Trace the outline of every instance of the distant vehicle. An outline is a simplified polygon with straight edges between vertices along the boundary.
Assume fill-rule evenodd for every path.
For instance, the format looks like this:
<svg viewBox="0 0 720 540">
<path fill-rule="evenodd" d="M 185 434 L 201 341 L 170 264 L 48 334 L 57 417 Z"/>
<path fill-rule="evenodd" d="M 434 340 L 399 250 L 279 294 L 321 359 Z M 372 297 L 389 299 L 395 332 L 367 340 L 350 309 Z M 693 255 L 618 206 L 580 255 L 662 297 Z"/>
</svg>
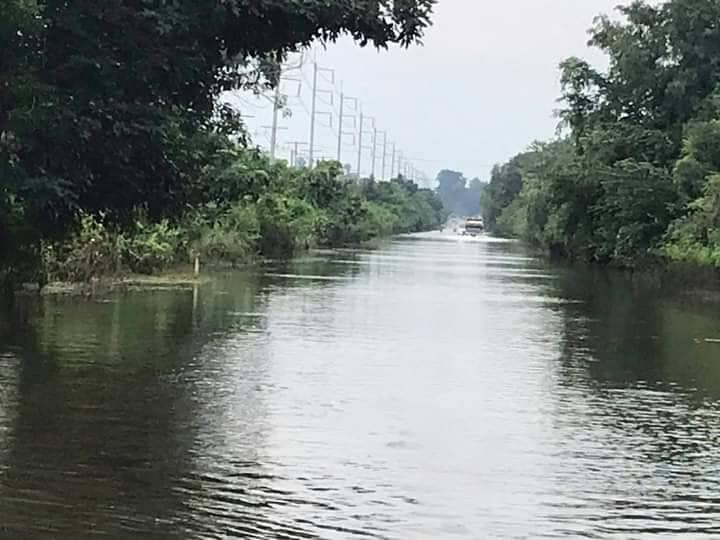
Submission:
<svg viewBox="0 0 720 540">
<path fill-rule="evenodd" d="M 485 231 L 484 222 L 482 218 L 470 218 L 466 220 L 464 228 L 463 235 L 477 236 L 478 235 Z"/>
</svg>

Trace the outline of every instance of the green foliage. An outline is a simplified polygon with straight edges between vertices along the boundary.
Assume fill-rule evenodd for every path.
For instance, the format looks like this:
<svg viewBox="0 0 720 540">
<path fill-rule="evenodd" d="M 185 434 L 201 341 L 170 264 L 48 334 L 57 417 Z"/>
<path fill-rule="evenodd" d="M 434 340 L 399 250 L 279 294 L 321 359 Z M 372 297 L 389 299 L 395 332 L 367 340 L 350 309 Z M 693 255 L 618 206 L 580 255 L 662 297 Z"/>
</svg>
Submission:
<svg viewBox="0 0 720 540">
<path fill-rule="evenodd" d="M 703 188 L 702 196 L 691 202 L 688 207 L 689 213 L 673 223 L 668 232 L 667 239 L 660 249 L 661 253 L 674 260 L 683 260 L 720 267 L 720 173 L 716 172 L 708 176 Z"/>
<path fill-rule="evenodd" d="M 420 189 L 414 183 L 400 177 L 387 182 L 367 182 L 364 186 L 364 192 L 368 200 L 390 211 L 395 217 L 392 223 L 386 223 L 393 233 L 410 233 L 437 228 L 444 222 L 447 216 L 447 210 L 442 201 L 440 195 L 426 189 Z"/>
<path fill-rule="evenodd" d="M 306 249 L 312 246 L 316 241 L 318 232 L 322 227 L 322 215 L 310 202 L 289 195 L 270 193 L 260 198 L 257 207 L 257 212 L 260 228 L 259 250 L 261 254 L 272 257 L 286 257 L 292 255 L 299 249 Z"/>
<path fill-rule="evenodd" d="M 433 0 L 416 0 L 401 3 L 379 0 L 369 3 L 309 1 L 300 3 L 256 1 L 135 3 L 123 0 L 110 4 L 45 0 L 35 39 L 11 44 L 14 49 L 30 48 L 23 72 L 44 95 L 13 129 L 18 145 L 19 166 L 27 180 L 42 184 L 48 199 L 41 206 L 33 196 L 26 199 L 38 216 L 53 218 L 50 229 L 71 221 L 75 213 L 67 198 L 89 213 L 104 211 L 108 219 L 129 220 L 137 207 L 145 208 L 150 218 L 170 216 L 205 193 L 198 184 L 215 134 L 219 119 L 237 122 L 226 114 L 215 114 L 218 94 L 233 88 L 267 86 L 277 78 L 277 60 L 314 40 L 331 41 L 347 33 L 360 43 L 383 47 L 391 43 L 410 44 L 418 40 L 429 23 Z M 16 2 L 19 11 L 25 12 L 29 2 Z M 50 205 L 56 214 L 47 216 Z"/>
<path fill-rule="evenodd" d="M 174 262 L 180 245 L 181 231 L 173 227 L 165 220 L 155 223 L 149 223 L 144 220 L 137 220 L 132 229 L 126 232 L 121 232 L 103 223 L 102 216 L 81 215 L 79 226 L 67 240 L 55 242 L 45 242 L 41 250 L 43 281 L 61 281 L 84 282 L 96 278 L 121 272 L 151 273 Z"/>
<path fill-rule="evenodd" d="M 282 191 L 282 169 L 260 153 L 234 147 L 227 135 L 248 145 L 239 116 L 217 102 L 222 92 L 236 88 L 261 89 L 277 84 L 280 60 L 316 41 L 327 43 L 347 34 L 360 44 L 384 48 L 391 44 L 408 46 L 419 41 L 429 24 L 435 0 L 348 2 L 305 1 L 299 2 L 238 1 L 152 2 L 69 2 L 62 0 L 0 0 L 0 255 L 4 260 L 0 281 L 22 266 L 21 262 L 37 256 L 41 241 L 54 242 L 73 232 L 85 216 L 103 216 L 102 222 L 132 230 L 138 210 L 152 223 L 175 222 L 190 209 L 231 201 L 255 204 L 269 190 Z M 168 259 L 170 241 L 159 240 L 167 231 L 139 232 L 137 241 L 148 249 L 133 265 L 153 267 Z"/>
<path fill-rule="evenodd" d="M 525 154 L 520 154 L 507 163 L 493 167 L 489 184 L 483 186 L 479 201 L 480 209 L 487 227 L 491 230 L 495 229 L 497 221 L 503 210 L 509 206 L 522 190 L 523 184 L 523 169 L 532 158 L 532 152 Z"/>
<path fill-rule="evenodd" d="M 298 195 L 302 197 L 310 203 L 319 208 L 329 208 L 337 204 L 343 197 L 347 196 L 348 188 L 348 181 L 343 178 L 343 170 L 341 165 L 336 162 L 322 162 L 312 169 L 303 169 L 302 173 L 296 179 L 296 188 Z"/>
<path fill-rule="evenodd" d="M 135 223 L 134 231 L 127 235 L 119 235 L 117 245 L 125 268 L 133 272 L 150 274 L 164 267 L 171 265 L 176 259 L 181 239 L 181 232 L 178 228 L 171 226 L 167 219 L 154 223 L 149 223 L 143 219 Z"/>
<path fill-rule="evenodd" d="M 671 177 L 665 169 L 656 167 L 646 162 L 638 162 L 629 159 L 617 163 L 603 171 L 600 182 L 601 186 L 601 195 L 592 207 L 595 234 L 594 256 L 603 259 L 631 259 L 654 247 L 661 238 L 673 216 L 672 211 L 676 196 Z"/>
<path fill-rule="evenodd" d="M 255 206 L 240 202 L 236 202 L 219 209 L 215 204 L 210 204 L 186 217 L 181 226 L 185 233 L 184 243 L 189 258 L 199 257 L 204 261 L 226 262 L 231 264 L 235 264 L 249 260 L 255 255 L 257 242 L 260 235 L 260 226 Z"/>
<path fill-rule="evenodd" d="M 600 17 L 591 31 L 591 43 L 609 56 L 608 70 L 604 73 L 575 57 L 561 63 L 561 80 L 565 107 L 560 113 L 564 126 L 570 129 L 570 136 L 549 144 L 536 146 L 495 170 L 482 200 L 486 222 L 499 233 L 518 236 L 562 254 L 602 262 L 628 262 L 648 254 L 661 254 L 675 260 L 717 265 L 720 260 L 720 238 L 717 233 L 720 213 L 720 94 L 716 90 L 720 81 L 720 31 L 714 22 L 720 14 L 720 3 L 710 0 L 671 0 L 659 5 L 639 1 L 618 8 L 623 19 Z"/>
<path fill-rule="evenodd" d="M 266 155 L 255 149 L 247 149 L 233 146 L 226 142 L 215 155 L 215 162 L 205 167 L 203 182 L 207 190 L 208 199 L 214 203 L 221 205 L 229 201 L 235 201 L 244 200 L 248 202 L 257 202 L 261 196 L 269 190 L 278 189 L 283 182 L 281 177 L 286 173 L 286 168 L 282 162 L 274 162 Z"/>
<path fill-rule="evenodd" d="M 88 215 L 82 215 L 77 229 L 68 240 L 61 242 L 44 244 L 42 248 L 42 268 L 44 281 L 62 281 L 85 282 L 97 277 L 116 273 L 120 267 L 123 253 L 121 247 L 124 243 L 121 237 L 115 233 L 102 222 L 101 218 Z"/>
<path fill-rule="evenodd" d="M 288 253 L 319 240 L 330 208 L 342 207 L 347 191 L 336 164 L 322 165 L 311 171 L 295 171 L 249 147 L 240 116 L 217 103 L 222 92 L 234 89 L 263 89 L 278 83 L 279 61 L 314 42 L 329 43 L 347 34 L 362 46 L 410 45 L 419 41 L 429 24 L 435 0 L 328 2 L 321 0 L 297 2 L 240 1 L 150 2 L 69 2 L 62 0 L 0 0 L 0 258 L 0 283 L 30 277 L 43 255 L 48 272 L 62 279 L 86 279 L 110 271 L 151 271 L 194 255 L 231 262 L 245 260 L 258 252 Z M 83 245 L 90 236 L 97 242 Z"/>
<path fill-rule="evenodd" d="M 197 257 L 206 263 L 238 264 L 252 260 L 256 256 L 285 257 L 318 244 L 333 246 L 362 242 L 383 235 L 424 230 L 437 227 L 444 216 L 442 204 L 432 191 L 419 189 L 414 183 L 400 178 L 391 182 L 364 181 L 361 185 L 348 180 L 337 163 L 322 163 L 312 170 L 290 168 L 285 164 L 271 161 L 257 152 L 228 147 L 215 164 L 216 170 L 206 169 L 206 182 L 217 200 L 182 213 L 175 219 L 152 220 L 143 212 L 137 213 L 129 224 L 119 227 L 102 215 L 82 214 L 78 226 L 68 238 L 44 242 L 41 252 L 42 268 L 41 281 L 85 281 L 108 275 L 133 272 L 149 274 L 176 264 L 187 264 Z"/>
</svg>

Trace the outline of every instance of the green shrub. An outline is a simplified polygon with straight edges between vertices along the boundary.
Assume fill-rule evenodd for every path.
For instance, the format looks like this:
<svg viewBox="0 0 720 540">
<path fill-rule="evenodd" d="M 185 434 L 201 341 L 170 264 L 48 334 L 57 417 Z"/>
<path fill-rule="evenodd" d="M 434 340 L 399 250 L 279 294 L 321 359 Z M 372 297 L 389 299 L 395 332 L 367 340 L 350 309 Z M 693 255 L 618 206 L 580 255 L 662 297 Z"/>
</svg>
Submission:
<svg viewBox="0 0 720 540">
<path fill-rule="evenodd" d="M 120 268 L 120 258 L 119 239 L 118 235 L 107 228 L 102 221 L 102 216 L 86 215 L 81 216 L 78 228 L 67 241 L 60 243 L 47 243 L 43 245 L 41 252 L 42 269 L 47 281 L 61 281 L 86 282 L 96 277 L 117 273 Z"/>
<path fill-rule="evenodd" d="M 356 193 L 341 200 L 331 208 L 326 209 L 326 218 L 323 223 L 321 236 L 324 244 L 335 246 L 364 241 L 368 238 L 363 233 L 363 228 L 368 216 L 368 203 Z"/>
<path fill-rule="evenodd" d="M 295 197 L 271 193 L 264 196 L 259 200 L 257 209 L 260 228 L 259 251 L 264 255 L 274 257 L 282 257 L 291 255 L 300 249 L 307 249 L 316 243 L 319 231 L 323 228 L 325 220 L 323 213 L 306 201 Z"/>
<path fill-rule="evenodd" d="M 131 233 L 118 236 L 118 247 L 124 267 L 133 272 L 151 274 L 174 263 L 178 254 L 178 249 L 180 245 L 181 233 L 179 229 L 171 226 L 166 219 L 156 223 L 147 223 L 143 219 L 135 222 L 135 228 Z"/>
<path fill-rule="evenodd" d="M 235 264 L 249 260 L 259 254 L 271 257 L 287 257 L 321 243 L 333 246 L 357 243 L 396 233 L 424 230 L 437 226 L 443 217 L 443 208 L 435 194 L 403 179 L 387 182 L 366 181 L 359 185 L 344 176 L 338 163 L 326 162 L 311 170 L 291 168 L 258 153 L 238 150 L 230 151 L 218 157 L 218 163 L 204 171 L 208 185 L 208 199 L 205 203 L 186 210 L 174 220 L 151 220 L 140 210 L 131 225 L 123 229 L 109 228 L 103 215 L 82 215 L 76 230 L 62 242 L 44 242 L 42 249 L 42 274 L 51 280 L 86 281 L 96 277 L 124 272 L 153 273 L 182 261 L 190 262 L 197 256 L 205 263 L 224 262 Z"/>
<path fill-rule="evenodd" d="M 187 248 L 187 252 L 190 258 L 198 256 L 205 261 L 228 262 L 234 264 L 250 259 L 255 255 L 260 231 L 257 213 L 255 206 L 237 203 L 224 209 L 219 209 L 212 205 L 207 206 L 203 211 L 195 213 L 192 218 L 187 220 L 184 226 Z"/>
</svg>

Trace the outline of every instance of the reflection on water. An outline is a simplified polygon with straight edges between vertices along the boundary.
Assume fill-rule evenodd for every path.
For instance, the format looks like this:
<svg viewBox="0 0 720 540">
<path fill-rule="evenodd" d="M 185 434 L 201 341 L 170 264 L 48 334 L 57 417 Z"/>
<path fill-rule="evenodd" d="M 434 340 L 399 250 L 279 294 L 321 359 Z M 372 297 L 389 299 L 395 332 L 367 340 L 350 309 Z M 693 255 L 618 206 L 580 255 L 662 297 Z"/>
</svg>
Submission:
<svg viewBox="0 0 720 540">
<path fill-rule="evenodd" d="M 595 270 L 556 268 L 530 256 L 516 243 L 464 240 L 432 234 L 398 239 L 377 250 L 347 250 L 317 254 L 252 272 L 219 275 L 211 284 L 196 288 L 123 293 L 98 302 L 66 298 L 22 299 L 0 313 L 0 536 L 76 538 L 93 533 L 119 537 L 142 535 L 189 538 L 476 538 L 718 536 L 720 532 L 720 345 L 705 340 L 720 338 L 716 306 L 671 296 Z"/>
</svg>

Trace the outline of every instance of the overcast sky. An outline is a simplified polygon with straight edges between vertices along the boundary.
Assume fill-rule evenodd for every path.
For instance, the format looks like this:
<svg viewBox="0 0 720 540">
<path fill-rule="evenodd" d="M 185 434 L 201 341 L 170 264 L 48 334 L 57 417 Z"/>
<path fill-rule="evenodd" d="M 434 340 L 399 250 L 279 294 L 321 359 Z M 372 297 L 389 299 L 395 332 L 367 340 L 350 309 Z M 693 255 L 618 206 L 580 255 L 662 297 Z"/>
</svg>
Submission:
<svg viewBox="0 0 720 540">
<path fill-rule="evenodd" d="M 554 136 L 557 120 L 553 115 L 559 93 L 558 62 L 571 55 L 586 57 L 595 63 L 603 63 L 602 56 L 586 47 L 587 31 L 596 15 L 611 12 L 620 0 L 440 0 L 436 10 L 433 27 L 428 31 L 423 46 L 378 52 L 371 48 L 361 49 L 348 39 L 316 53 L 319 65 L 335 69 L 335 85 L 327 73 L 321 73 L 319 87 L 339 93 L 341 83 L 345 93 L 361 99 L 364 112 L 376 118 L 377 128 L 387 130 L 389 140 L 395 141 L 423 172 L 434 178 L 440 168 L 461 169 L 469 179 L 476 176 L 486 180 L 492 166 L 525 149 L 533 141 Z M 279 157 L 289 156 L 290 141 L 308 141 L 312 67 L 309 61 L 301 74 L 294 73 L 301 80 L 298 97 L 298 84 L 291 80 L 283 82 L 283 92 L 288 94 L 293 117 L 281 120 Z M 316 155 L 334 157 L 337 137 L 337 94 L 331 107 L 327 93 L 322 93 L 317 103 L 318 112 L 334 111 L 333 126 L 329 126 L 325 115 L 318 115 Z M 268 102 L 243 98 L 244 110 L 255 117 L 248 120 L 259 144 L 267 146 L 272 113 Z M 357 150 L 351 137 L 346 137 L 342 160 L 356 166 Z M 366 174 L 371 166 L 367 149 L 362 168 Z M 351 119 L 346 119 L 346 130 L 352 132 Z"/>
</svg>

